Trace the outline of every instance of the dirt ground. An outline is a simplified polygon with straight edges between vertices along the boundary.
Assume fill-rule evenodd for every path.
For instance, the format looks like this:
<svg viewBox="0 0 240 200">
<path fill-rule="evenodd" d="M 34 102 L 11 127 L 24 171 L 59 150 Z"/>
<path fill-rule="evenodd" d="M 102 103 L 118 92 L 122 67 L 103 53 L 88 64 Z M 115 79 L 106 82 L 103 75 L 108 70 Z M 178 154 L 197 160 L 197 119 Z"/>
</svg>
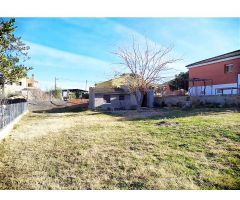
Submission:
<svg viewBox="0 0 240 200">
<path fill-rule="evenodd" d="M 45 111 L 52 110 L 56 109 L 56 110 L 60 108 L 78 108 L 76 107 L 83 108 L 87 108 L 88 106 L 88 100 L 86 99 L 72 99 L 74 100 L 65 101 L 61 100 L 47 101 L 40 101 L 32 100 L 28 102 L 30 112 L 31 111 Z"/>
</svg>

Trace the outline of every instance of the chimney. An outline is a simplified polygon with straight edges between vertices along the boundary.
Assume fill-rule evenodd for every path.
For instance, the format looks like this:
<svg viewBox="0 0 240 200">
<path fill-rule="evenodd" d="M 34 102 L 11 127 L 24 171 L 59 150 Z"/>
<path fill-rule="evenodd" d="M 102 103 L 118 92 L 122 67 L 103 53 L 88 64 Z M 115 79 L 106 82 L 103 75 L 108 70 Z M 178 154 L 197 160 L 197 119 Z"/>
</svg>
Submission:
<svg viewBox="0 0 240 200">
<path fill-rule="evenodd" d="M 34 74 L 32 74 L 32 80 L 34 80 Z"/>
</svg>

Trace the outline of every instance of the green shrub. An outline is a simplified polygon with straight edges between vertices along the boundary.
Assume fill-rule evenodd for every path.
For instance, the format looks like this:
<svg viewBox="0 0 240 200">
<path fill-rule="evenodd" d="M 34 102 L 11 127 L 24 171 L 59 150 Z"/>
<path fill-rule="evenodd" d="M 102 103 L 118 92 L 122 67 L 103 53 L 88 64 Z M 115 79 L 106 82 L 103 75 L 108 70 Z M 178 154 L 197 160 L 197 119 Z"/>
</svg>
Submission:
<svg viewBox="0 0 240 200">
<path fill-rule="evenodd" d="M 56 88 L 58 89 L 52 91 L 52 95 L 57 99 L 61 99 L 62 97 L 62 90 L 60 88 Z"/>
</svg>

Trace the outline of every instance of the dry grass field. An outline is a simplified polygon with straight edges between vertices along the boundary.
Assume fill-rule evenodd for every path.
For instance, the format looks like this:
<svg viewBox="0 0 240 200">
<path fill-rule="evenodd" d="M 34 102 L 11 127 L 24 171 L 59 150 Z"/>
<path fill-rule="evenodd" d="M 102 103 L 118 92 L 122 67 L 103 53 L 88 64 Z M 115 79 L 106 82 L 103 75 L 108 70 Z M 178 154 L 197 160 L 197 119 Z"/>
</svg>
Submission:
<svg viewBox="0 0 240 200">
<path fill-rule="evenodd" d="M 240 189 L 240 113 L 234 110 L 218 109 L 195 109 L 187 111 L 175 109 L 162 109 L 153 111 L 121 111 L 113 114 L 87 111 L 67 110 L 55 111 L 51 113 L 28 113 L 15 127 L 9 136 L 0 142 L 0 189 Z"/>
</svg>

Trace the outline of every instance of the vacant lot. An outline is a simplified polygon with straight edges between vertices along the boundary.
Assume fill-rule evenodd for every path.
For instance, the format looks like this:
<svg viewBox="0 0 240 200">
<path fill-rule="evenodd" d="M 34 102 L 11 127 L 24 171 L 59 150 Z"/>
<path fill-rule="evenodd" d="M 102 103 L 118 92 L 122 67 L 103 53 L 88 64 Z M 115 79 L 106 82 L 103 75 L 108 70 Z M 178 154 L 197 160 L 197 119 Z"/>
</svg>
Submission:
<svg viewBox="0 0 240 200">
<path fill-rule="evenodd" d="M 196 109 L 189 111 L 184 111 L 175 109 L 171 110 L 161 110 L 137 112 L 138 111 L 121 112 L 113 114 L 84 111 L 80 112 L 63 110 L 59 112 L 55 109 L 53 113 L 30 113 L 23 118 L 8 137 L 0 142 L 0 189 L 7 189 L 240 189 L 240 113 L 234 110 L 218 109 Z"/>
</svg>

